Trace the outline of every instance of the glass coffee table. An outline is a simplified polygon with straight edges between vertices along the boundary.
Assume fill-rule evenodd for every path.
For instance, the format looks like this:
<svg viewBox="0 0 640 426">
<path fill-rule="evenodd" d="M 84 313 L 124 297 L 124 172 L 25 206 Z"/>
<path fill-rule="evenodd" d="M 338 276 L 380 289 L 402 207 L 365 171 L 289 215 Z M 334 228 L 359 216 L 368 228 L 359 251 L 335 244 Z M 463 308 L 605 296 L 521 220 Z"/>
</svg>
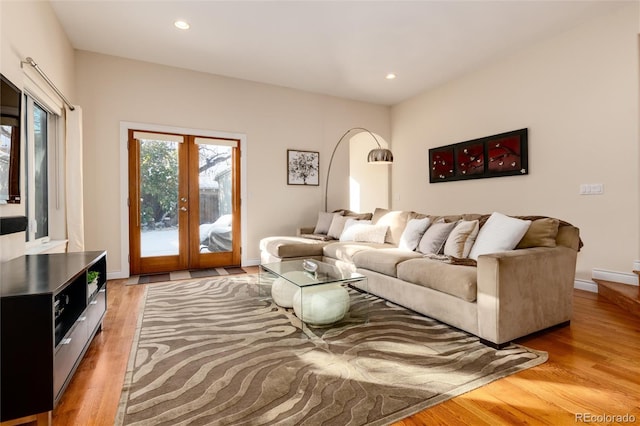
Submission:
<svg viewBox="0 0 640 426">
<path fill-rule="evenodd" d="M 300 322 L 300 328 L 303 333 L 308 335 L 309 328 L 325 328 L 351 324 L 368 322 L 369 304 L 367 276 L 321 261 L 308 259 L 298 259 L 260 265 L 259 280 L 260 298 L 269 298 L 277 305 L 292 311 Z"/>
</svg>

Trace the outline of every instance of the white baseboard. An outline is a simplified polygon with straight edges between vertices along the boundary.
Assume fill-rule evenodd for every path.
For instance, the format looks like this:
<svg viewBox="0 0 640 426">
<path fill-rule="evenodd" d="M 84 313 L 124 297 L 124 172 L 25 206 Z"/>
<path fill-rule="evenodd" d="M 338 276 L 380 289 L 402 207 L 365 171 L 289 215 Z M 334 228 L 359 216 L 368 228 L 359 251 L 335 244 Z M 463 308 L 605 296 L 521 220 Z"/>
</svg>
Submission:
<svg viewBox="0 0 640 426">
<path fill-rule="evenodd" d="M 598 293 L 598 287 L 596 283 L 592 281 L 588 280 L 576 279 L 574 282 L 574 288 L 577 289 L 591 292 L 596 293 Z"/>
<path fill-rule="evenodd" d="M 115 271 L 111 272 L 107 272 L 107 278 L 108 280 L 119 279 L 126 279 L 130 277 L 130 275 L 128 271 Z M 260 260 L 258 259 L 250 259 L 241 265 L 244 266 L 255 266 L 260 265 Z"/>
<path fill-rule="evenodd" d="M 611 271 L 593 268 L 592 271 L 592 278 L 597 279 L 638 286 L 638 276 L 633 273 L 628 273 L 616 271 Z"/>
<path fill-rule="evenodd" d="M 114 272 L 108 272 L 107 275 L 107 280 L 118 279 L 125 279 L 130 277 L 128 276 L 130 276 L 128 272 L 118 271 Z"/>
</svg>

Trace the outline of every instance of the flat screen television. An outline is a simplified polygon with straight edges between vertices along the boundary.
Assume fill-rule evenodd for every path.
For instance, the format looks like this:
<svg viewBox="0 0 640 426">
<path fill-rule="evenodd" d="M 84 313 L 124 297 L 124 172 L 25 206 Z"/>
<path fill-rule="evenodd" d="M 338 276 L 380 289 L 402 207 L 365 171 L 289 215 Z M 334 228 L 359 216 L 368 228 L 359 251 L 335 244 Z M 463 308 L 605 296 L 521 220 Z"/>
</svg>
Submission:
<svg viewBox="0 0 640 426">
<path fill-rule="evenodd" d="M 20 144 L 21 108 L 22 94 L 19 89 L 1 74 L 0 75 L 1 84 L 0 89 L 0 203 L 20 203 Z"/>
</svg>

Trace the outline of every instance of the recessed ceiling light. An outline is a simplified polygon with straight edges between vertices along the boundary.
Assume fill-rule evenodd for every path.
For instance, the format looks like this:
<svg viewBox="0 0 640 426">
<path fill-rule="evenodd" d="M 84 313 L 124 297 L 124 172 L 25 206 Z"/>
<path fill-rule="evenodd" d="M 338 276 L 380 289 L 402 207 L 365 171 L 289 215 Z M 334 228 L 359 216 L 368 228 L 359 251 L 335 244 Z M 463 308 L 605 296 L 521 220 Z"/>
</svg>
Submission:
<svg viewBox="0 0 640 426">
<path fill-rule="evenodd" d="M 388 80 L 392 80 L 396 78 L 396 74 L 394 73 L 389 73 L 384 77 Z"/>
<path fill-rule="evenodd" d="M 182 30 L 186 30 L 190 28 L 190 26 L 186 21 L 180 20 L 178 20 L 174 22 L 174 26 Z"/>
</svg>

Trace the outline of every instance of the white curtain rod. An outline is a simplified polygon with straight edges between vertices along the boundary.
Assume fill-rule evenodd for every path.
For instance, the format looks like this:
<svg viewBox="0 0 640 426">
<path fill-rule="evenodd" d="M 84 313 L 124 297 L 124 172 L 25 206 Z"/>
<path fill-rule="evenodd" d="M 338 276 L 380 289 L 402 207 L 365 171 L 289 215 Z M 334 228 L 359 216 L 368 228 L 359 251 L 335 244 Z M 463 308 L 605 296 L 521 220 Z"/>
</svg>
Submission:
<svg viewBox="0 0 640 426">
<path fill-rule="evenodd" d="M 22 64 L 28 64 L 32 66 L 42 77 L 50 86 L 69 108 L 70 110 L 74 110 L 75 108 L 55 85 L 39 67 L 37 63 L 30 57 L 26 57 Z"/>
</svg>

